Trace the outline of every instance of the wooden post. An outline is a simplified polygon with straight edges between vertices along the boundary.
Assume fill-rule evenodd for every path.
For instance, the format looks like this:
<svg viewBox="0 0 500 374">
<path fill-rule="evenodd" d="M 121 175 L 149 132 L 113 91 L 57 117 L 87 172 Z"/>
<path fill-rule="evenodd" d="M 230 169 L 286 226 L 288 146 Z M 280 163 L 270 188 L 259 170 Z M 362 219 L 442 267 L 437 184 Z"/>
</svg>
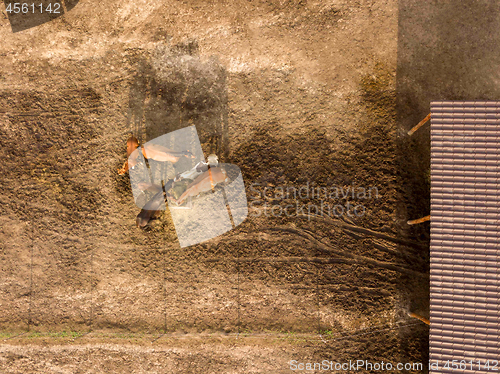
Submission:
<svg viewBox="0 0 500 374">
<path fill-rule="evenodd" d="M 424 217 L 418 219 L 406 221 L 408 225 L 412 225 L 422 223 L 428 221 L 430 221 L 431 217 L 432 216 L 428 215 Z"/>
<path fill-rule="evenodd" d="M 428 325 L 430 325 L 430 321 L 424 317 L 421 316 L 412 312 L 408 312 L 408 316 L 415 318 L 423 322 Z"/>
<path fill-rule="evenodd" d="M 415 126 L 409 131 L 408 130 L 408 135 L 412 135 L 421 127 L 427 122 L 429 121 L 431 117 L 431 113 L 429 113 L 426 117 Z"/>
</svg>

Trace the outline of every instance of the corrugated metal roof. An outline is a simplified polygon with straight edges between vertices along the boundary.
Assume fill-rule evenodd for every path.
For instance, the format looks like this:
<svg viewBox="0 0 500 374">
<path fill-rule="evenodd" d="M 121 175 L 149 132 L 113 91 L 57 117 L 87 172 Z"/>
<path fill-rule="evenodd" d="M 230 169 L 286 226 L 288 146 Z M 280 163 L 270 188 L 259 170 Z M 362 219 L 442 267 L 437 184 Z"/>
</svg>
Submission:
<svg viewBox="0 0 500 374">
<path fill-rule="evenodd" d="M 431 251 L 430 280 L 431 284 L 430 331 L 430 361 L 439 363 L 439 370 L 432 373 L 490 373 L 500 369 L 500 157 L 500 102 L 449 102 L 431 102 Z M 467 362 L 466 369 L 454 369 L 451 360 L 448 368 L 444 367 L 448 359 Z M 489 368 L 484 367 L 489 359 Z"/>
</svg>

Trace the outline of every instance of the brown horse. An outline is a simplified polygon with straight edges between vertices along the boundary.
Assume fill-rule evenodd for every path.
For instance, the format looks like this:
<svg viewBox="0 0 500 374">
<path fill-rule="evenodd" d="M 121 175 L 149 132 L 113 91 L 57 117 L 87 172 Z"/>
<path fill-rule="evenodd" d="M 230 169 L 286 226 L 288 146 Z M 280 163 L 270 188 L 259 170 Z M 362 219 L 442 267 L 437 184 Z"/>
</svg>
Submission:
<svg viewBox="0 0 500 374">
<path fill-rule="evenodd" d="M 140 149 L 143 155 L 147 159 L 151 159 L 157 161 L 166 161 L 174 163 L 178 162 L 181 157 L 194 158 L 195 156 L 188 151 L 174 151 L 164 147 L 162 145 L 151 143 L 146 143 Z M 136 138 L 132 135 L 127 141 L 127 159 L 122 168 L 118 169 L 118 173 L 121 175 L 125 174 L 129 169 L 134 167 L 138 163 L 139 151 L 139 144 Z"/>
<path fill-rule="evenodd" d="M 207 192 L 214 189 L 216 185 L 225 181 L 227 177 L 226 172 L 223 168 L 217 167 L 210 167 L 207 171 L 200 175 L 190 184 L 188 186 L 185 192 L 176 201 L 178 205 L 181 205 L 188 196 L 194 197 L 203 192 Z"/>
</svg>

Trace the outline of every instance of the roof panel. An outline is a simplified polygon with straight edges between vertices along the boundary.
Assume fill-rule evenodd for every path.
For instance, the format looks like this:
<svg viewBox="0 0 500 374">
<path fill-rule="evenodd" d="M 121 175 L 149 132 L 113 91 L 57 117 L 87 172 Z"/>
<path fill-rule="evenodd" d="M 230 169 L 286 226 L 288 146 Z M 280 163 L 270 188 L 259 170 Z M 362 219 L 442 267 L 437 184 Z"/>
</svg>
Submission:
<svg viewBox="0 0 500 374">
<path fill-rule="evenodd" d="M 431 300 L 430 359 L 440 361 L 470 359 L 483 361 L 500 358 L 500 132 L 500 102 L 448 102 L 431 102 L 431 259 L 430 264 Z M 477 365 L 474 372 L 489 372 L 485 370 L 477 371 Z M 440 372 L 454 372 L 441 369 Z"/>
</svg>

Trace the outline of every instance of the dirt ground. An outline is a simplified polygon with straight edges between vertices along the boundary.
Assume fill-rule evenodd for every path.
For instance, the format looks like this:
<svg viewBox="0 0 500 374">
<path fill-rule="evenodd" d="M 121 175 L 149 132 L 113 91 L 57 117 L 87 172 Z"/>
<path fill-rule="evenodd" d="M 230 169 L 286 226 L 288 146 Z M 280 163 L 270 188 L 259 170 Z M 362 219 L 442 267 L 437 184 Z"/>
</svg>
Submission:
<svg viewBox="0 0 500 374">
<path fill-rule="evenodd" d="M 426 214 L 426 205 L 407 207 L 408 177 L 426 196 L 426 168 L 406 169 L 406 149 L 396 117 L 396 83 L 398 28 L 398 1 L 324 1 L 152 1 L 81 0 L 69 13 L 39 26 L 13 33 L 7 17 L 1 23 L 0 128 L 0 334 L 0 371 L 34 373 L 147 373 L 289 373 L 289 361 L 309 362 L 363 360 L 393 362 L 425 362 L 428 358 L 428 326 L 406 315 L 409 310 L 428 317 L 428 226 L 407 227 L 406 220 Z M 249 217 L 236 229 L 204 243 L 180 249 L 168 211 L 146 229 L 135 228 L 136 209 L 127 176 L 116 173 L 125 160 L 126 140 L 132 132 L 142 143 L 173 130 L 196 124 L 204 153 L 216 152 L 222 161 L 241 167 L 249 201 Z M 363 215 L 310 217 L 269 213 L 297 203 L 321 206 L 321 197 L 287 198 L 275 195 L 282 186 L 377 189 L 376 196 L 327 197 L 330 205 L 351 203 L 364 206 Z"/>
</svg>

